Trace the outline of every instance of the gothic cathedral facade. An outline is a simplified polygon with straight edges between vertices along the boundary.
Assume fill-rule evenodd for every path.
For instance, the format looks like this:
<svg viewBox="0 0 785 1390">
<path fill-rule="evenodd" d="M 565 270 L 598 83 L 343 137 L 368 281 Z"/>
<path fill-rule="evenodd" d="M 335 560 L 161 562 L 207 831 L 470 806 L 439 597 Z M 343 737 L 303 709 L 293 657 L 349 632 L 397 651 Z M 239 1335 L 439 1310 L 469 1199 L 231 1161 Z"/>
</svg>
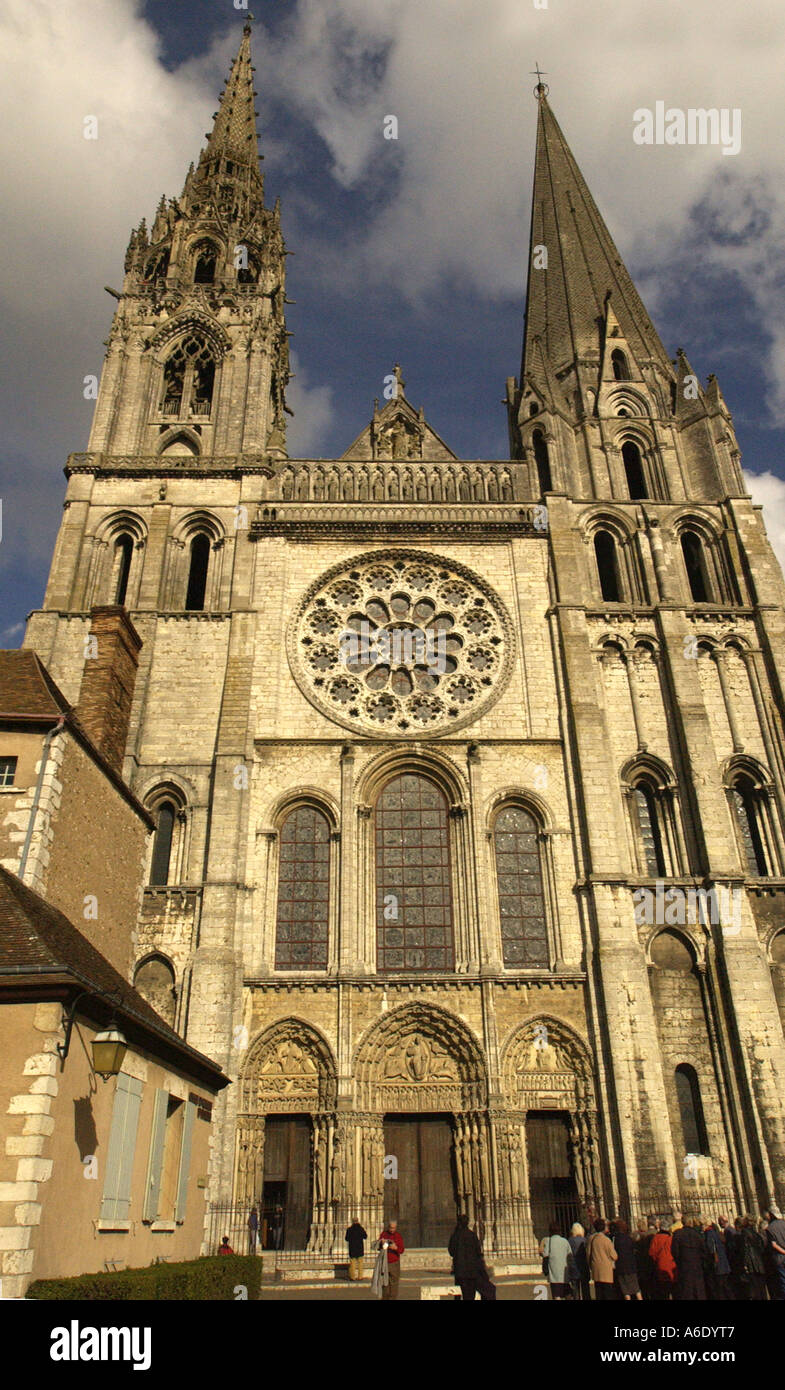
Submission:
<svg viewBox="0 0 785 1390">
<path fill-rule="evenodd" d="M 209 1181 L 212 1201 L 283 1205 L 291 1248 L 328 1249 L 354 1211 L 370 1227 L 396 1212 L 411 1245 L 439 1245 L 462 1207 L 500 1250 L 515 1221 L 559 1201 L 577 1210 L 672 1206 L 705 1192 L 745 1210 L 785 1195 L 785 586 L 759 514 L 746 492 L 733 424 L 715 377 L 701 388 L 684 354 L 668 358 L 540 87 L 527 305 L 520 379 L 507 379 L 510 459 L 461 462 L 408 399 L 400 370 L 369 424 L 338 460 L 290 459 L 286 446 L 286 257 L 278 205 L 267 209 L 258 159 L 249 30 L 245 32 L 207 142 L 181 193 L 131 235 L 87 452 L 69 456 L 66 505 L 42 609 L 31 616 L 25 640 L 76 702 L 93 606 L 124 605 L 143 642 L 124 764 L 127 781 L 158 822 L 135 930 L 135 983 L 192 1045 L 214 1058 L 233 1079 L 216 1109 Z"/>
</svg>

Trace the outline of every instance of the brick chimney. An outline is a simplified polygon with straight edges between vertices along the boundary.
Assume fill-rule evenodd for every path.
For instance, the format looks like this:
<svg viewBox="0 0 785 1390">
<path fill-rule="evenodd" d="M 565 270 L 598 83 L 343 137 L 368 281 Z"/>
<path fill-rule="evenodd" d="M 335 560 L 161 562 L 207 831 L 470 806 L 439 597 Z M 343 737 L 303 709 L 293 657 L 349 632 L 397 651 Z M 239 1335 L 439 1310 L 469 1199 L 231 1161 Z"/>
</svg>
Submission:
<svg viewBox="0 0 785 1390">
<path fill-rule="evenodd" d="M 142 643 L 123 606 L 99 606 L 91 609 L 90 637 L 97 640 L 88 646 L 95 651 L 95 655 L 88 654 L 85 660 L 79 697 L 75 711 L 79 721 L 97 748 L 115 771 L 121 776 L 138 664 L 138 656 Z"/>
</svg>

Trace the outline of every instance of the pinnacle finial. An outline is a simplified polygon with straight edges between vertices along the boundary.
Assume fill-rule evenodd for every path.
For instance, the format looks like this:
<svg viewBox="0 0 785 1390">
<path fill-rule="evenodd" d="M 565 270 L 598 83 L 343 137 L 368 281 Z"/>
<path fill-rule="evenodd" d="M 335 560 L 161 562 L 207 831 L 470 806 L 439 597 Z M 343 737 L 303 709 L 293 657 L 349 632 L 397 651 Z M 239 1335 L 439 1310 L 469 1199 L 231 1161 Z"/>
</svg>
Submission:
<svg viewBox="0 0 785 1390">
<path fill-rule="evenodd" d="M 402 377 L 402 372 L 399 365 L 395 364 L 393 372 L 400 394 L 403 395 L 405 388 L 405 382 Z"/>
<path fill-rule="evenodd" d="M 539 101 L 547 96 L 549 89 L 548 85 L 542 82 L 542 78 L 547 74 L 540 70 L 538 62 L 536 62 L 534 70 L 531 75 L 536 75 L 538 79 L 537 85 L 534 90 L 534 94 Z"/>
</svg>

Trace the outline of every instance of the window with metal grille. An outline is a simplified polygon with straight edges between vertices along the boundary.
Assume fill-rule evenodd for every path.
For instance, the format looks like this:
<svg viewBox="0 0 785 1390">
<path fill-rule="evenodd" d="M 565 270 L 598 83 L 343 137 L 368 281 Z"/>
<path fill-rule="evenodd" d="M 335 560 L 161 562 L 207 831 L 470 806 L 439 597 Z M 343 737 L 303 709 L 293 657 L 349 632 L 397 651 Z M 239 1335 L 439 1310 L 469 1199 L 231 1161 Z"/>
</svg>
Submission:
<svg viewBox="0 0 785 1390">
<path fill-rule="evenodd" d="M 651 877 L 665 876 L 667 869 L 663 845 L 661 818 L 661 805 L 655 792 L 647 783 L 635 787 L 634 794 L 640 842 L 647 873 Z"/>
<path fill-rule="evenodd" d="M 384 789 L 377 801 L 375 823 L 376 851 L 377 963 L 379 972 L 398 971 L 436 972 L 454 970 L 454 954 L 447 798 L 429 778 L 407 773 L 394 778 Z"/>
<path fill-rule="evenodd" d="M 547 966 L 549 962 L 547 929 L 540 857 L 536 823 L 531 815 L 519 807 L 510 806 L 503 809 L 497 817 L 493 833 L 504 966 L 510 967 Z"/>
<path fill-rule="evenodd" d="M 330 833 L 328 819 L 314 807 L 300 806 L 289 813 L 281 828 L 279 846 L 279 873 L 276 936 L 275 968 L 282 970 L 325 970 L 328 962 L 329 880 Z"/>
<path fill-rule="evenodd" d="M 0 758 L 0 787 L 9 786 L 13 785 L 18 761 L 17 756 L 5 756 Z"/>
<path fill-rule="evenodd" d="M 768 866 L 760 826 L 760 808 L 751 784 L 746 781 L 739 781 L 733 789 L 732 796 L 748 872 L 755 876 L 768 876 Z"/>
<path fill-rule="evenodd" d="M 215 378 L 215 362 L 212 350 L 207 342 L 192 333 L 176 347 L 165 364 L 161 411 L 164 415 L 180 417 L 185 406 L 192 414 L 206 416 L 210 415 Z"/>
</svg>

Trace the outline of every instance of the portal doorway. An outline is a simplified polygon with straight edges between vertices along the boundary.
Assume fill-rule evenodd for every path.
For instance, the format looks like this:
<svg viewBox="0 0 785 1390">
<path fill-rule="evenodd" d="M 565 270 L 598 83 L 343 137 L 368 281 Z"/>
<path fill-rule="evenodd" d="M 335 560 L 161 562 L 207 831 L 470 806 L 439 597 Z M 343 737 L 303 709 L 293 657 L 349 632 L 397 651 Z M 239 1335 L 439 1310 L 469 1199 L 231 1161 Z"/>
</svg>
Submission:
<svg viewBox="0 0 785 1390">
<path fill-rule="evenodd" d="M 453 1158 L 452 1126 L 445 1115 L 413 1116 L 389 1115 L 384 1121 L 385 1164 L 394 1158 L 396 1175 L 384 1180 L 384 1220 L 396 1219 L 406 1246 L 416 1248 L 445 1248 L 456 1222 L 457 1205 Z"/>
<path fill-rule="evenodd" d="M 530 1111 L 526 1118 L 526 1141 L 532 1225 L 538 1240 L 548 1235 L 551 1221 L 558 1221 L 563 1235 L 568 1235 L 570 1226 L 579 1219 L 580 1204 L 570 1152 L 568 1115 L 562 1111 Z"/>
<path fill-rule="evenodd" d="M 261 1200 L 262 1235 L 265 1248 L 274 1248 L 276 1243 L 274 1232 L 282 1217 L 283 1231 L 278 1248 L 294 1250 L 306 1249 L 311 1219 L 311 1122 L 307 1115 L 291 1116 L 267 1116 L 265 1128 L 264 1173 Z"/>
</svg>

